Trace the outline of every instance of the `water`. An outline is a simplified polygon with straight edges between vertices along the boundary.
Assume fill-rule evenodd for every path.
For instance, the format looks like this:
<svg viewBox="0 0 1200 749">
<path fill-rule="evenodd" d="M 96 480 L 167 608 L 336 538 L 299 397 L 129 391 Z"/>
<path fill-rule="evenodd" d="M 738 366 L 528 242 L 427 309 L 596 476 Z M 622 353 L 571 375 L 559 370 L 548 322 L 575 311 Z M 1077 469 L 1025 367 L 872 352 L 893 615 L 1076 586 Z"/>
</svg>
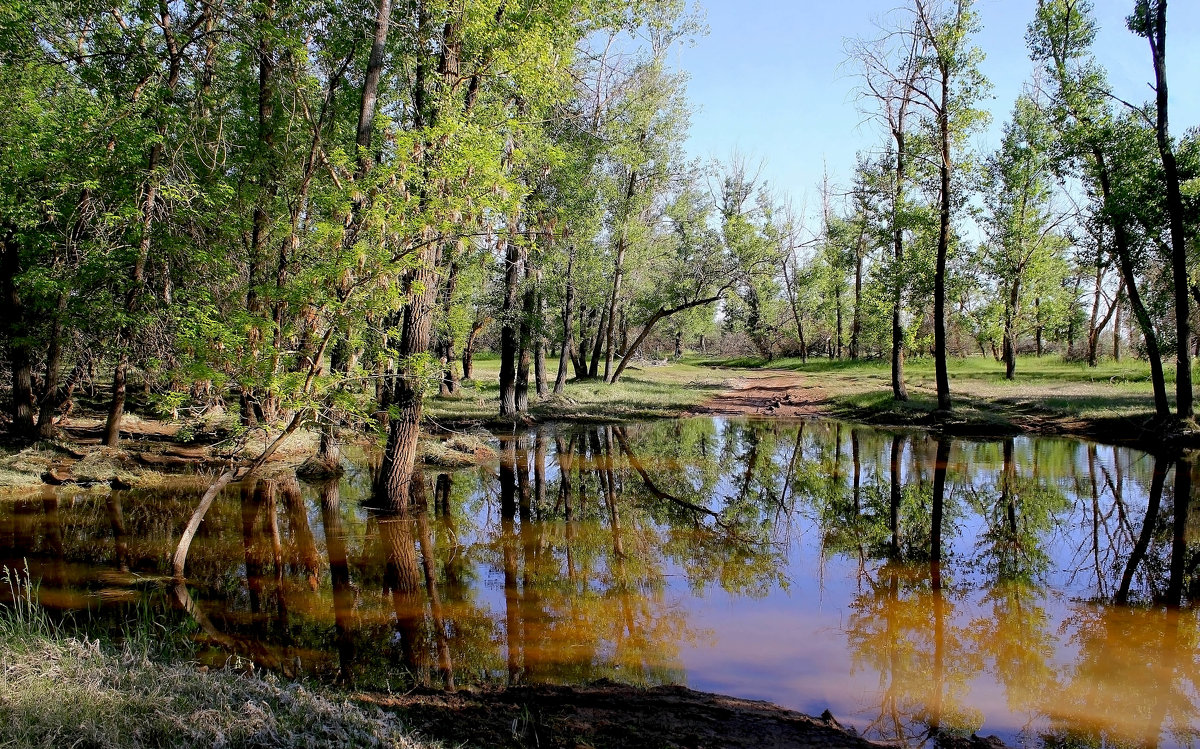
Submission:
<svg viewBox="0 0 1200 749">
<path fill-rule="evenodd" d="M 425 683 L 583 683 L 604 677 L 638 684 L 678 683 L 818 713 L 825 709 L 872 737 L 921 744 L 940 731 L 978 731 L 1024 745 L 1195 745 L 1200 742 L 1200 597 L 1200 522 L 1188 475 L 1177 476 L 1174 463 L 1132 450 L 1050 438 L 941 442 L 945 471 L 938 471 L 938 439 L 815 420 L 802 423 L 697 418 L 620 427 L 548 427 L 498 440 L 499 465 L 424 476 L 425 511 L 390 519 L 366 511 L 371 468 L 361 459 L 341 482 L 256 481 L 229 488 L 214 504 L 190 550 L 186 590 L 170 582 L 170 555 L 202 489 L 96 493 L 51 489 L 39 498 L 0 503 L 0 564 L 29 567 L 44 605 L 66 611 L 84 627 L 103 628 L 156 612 L 186 628 L 202 645 L 201 659 L 220 665 L 233 653 L 289 673 L 349 681 L 362 688 L 395 689 Z"/>
</svg>

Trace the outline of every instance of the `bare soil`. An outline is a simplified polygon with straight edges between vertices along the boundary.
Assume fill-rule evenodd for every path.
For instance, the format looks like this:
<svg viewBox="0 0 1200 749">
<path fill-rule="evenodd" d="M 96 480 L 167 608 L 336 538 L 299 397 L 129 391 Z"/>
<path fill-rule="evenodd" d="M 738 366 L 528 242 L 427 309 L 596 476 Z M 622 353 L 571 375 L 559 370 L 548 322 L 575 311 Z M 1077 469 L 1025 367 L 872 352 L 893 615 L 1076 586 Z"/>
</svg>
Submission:
<svg viewBox="0 0 1200 749">
<path fill-rule="evenodd" d="M 712 414 L 759 416 L 767 416 L 777 418 L 796 418 L 830 413 L 827 393 L 808 376 L 780 370 L 761 370 L 746 374 L 731 381 L 728 389 L 707 400 L 691 411 L 691 415 Z"/>
<path fill-rule="evenodd" d="M 673 749 L 701 747 L 717 749 L 770 749 L 786 747 L 811 747 L 825 749 L 876 749 L 880 746 L 839 725 L 828 713 L 818 719 L 768 703 L 694 691 L 677 685 L 643 689 L 604 681 L 584 687 L 540 686 L 511 687 L 499 690 L 415 693 L 396 696 L 356 695 L 356 699 L 399 712 L 409 726 L 425 736 L 468 747 L 531 747 Z M 996 739 L 941 737 L 938 746 L 987 749 L 1004 746 Z"/>
</svg>

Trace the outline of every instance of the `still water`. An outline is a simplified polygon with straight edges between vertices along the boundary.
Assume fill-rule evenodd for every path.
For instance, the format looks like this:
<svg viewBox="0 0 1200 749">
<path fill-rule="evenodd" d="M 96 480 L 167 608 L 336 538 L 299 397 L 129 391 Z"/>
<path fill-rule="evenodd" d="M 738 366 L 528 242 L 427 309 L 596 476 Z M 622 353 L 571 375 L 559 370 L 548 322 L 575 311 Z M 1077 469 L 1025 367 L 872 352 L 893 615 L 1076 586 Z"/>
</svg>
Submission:
<svg viewBox="0 0 1200 749">
<path fill-rule="evenodd" d="M 212 507 L 190 550 L 186 593 L 169 581 L 171 554 L 200 491 L 83 493 L 49 489 L 43 497 L 0 503 L 0 565 L 29 567 L 42 602 L 96 629 L 157 612 L 203 643 L 202 658 L 220 664 L 233 653 L 278 670 L 386 690 L 422 683 L 582 683 L 605 678 L 646 685 L 672 683 L 773 702 L 814 714 L 825 709 L 870 737 L 920 744 L 945 731 L 977 731 L 1029 746 L 1194 745 L 1200 742 L 1200 524 L 1189 471 L 1141 452 L 1063 439 L 941 440 L 922 433 L 890 432 L 827 421 L 781 422 L 696 418 L 619 427 L 550 426 L 496 439 L 499 464 L 423 477 L 424 507 L 404 517 L 381 517 L 364 509 L 371 481 L 369 460 L 359 460 L 342 480 L 319 485 L 264 479 L 229 488 Z"/>
</svg>

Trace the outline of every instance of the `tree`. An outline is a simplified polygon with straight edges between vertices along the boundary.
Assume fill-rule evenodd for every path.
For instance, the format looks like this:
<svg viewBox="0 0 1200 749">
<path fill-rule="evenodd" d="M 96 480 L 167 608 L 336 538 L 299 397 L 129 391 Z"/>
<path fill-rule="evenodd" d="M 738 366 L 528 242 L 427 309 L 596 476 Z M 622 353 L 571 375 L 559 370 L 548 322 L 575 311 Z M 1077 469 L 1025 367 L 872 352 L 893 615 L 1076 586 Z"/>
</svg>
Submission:
<svg viewBox="0 0 1200 749">
<path fill-rule="evenodd" d="M 1156 141 L 1162 164 L 1169 232 L 1176 341 L 1176 414 L 1179 419 L 1190 419 L 1194 416 L 1192 386 L 1189 278 L 1183 198 L 1179 170 L 1169 130 L 1169 98 L 1166 61 L 1167 0 L 1137 0 L 1134 12 L 1128 20 L 1130 29 L 1148 39 L 1155 76 L 1155 114 L 1154 121 Z"/>
<path fill-rule="evenodd" d="M 1162 367 L 1158 333 L 1143 298 L 1138 272 L 1145 249 L 1139 246 L 1133 226 L 1136 200 L 1127 191 L 1128 181 L 1137 182 L 1142 150 L 1139 125 L 1115 116 L 1107 97 L 1108 86 L 1104 74 L 1090 54 L 1090 46 L 1095 37 L 1096 27 L 1088 0 L 1039 0 L 1036 15 L 1026 35 L 1034 61 L 1044 63 L 1053 87 L 1054 124 L 1063 136 L 1066 156 L 1083 167 L 1082 177 L 1100 204 L 1100 211 L 1113 234 L 1112 253 L 1119 269 L 1128 303 L 1144 338 L 1147 358 L 1150 366 L 1156 414 L 1163 419 L 1170 413 Z"/>
<path fill-rule="evenodd" d="M 953 212 L 963 199 L 962 190 L 954 191 L 955 148 L 971 130 L 983 121 L 986 115 L 972 106 L 989 84 L 978 69 L 983 53 L 971 44 L 970 36 L 977 30 L 978 23 L 972 8 L 973 0 L 912 0 L 916 21 L 913 28 L 918 40 L 918 63 L 923 70 L 912 86 L 913 93 L 933 119 L 933 128 L 937 135 L 940 181 L 938 190 L 939 224 L 934 284 L 934 341 L 935 375 L 939 410 L 946 413 L 952 407 L 947 362 L 946 309 L 947 263 L 951 247 Z"/>
<path fill-rule="evenodd" d="M 1032 315 L 1028 299 L 1049 298 L 1061 290 L 1068 269 L 1063 254 L 1067 242 L 1054 231 L 1058 223 L 1050 211 L 1050 186 L 1053 134 L 1038 102 L 1024 94 L 1016 102 L 1011 120 L 1006 124 L 1001 147 L 988 158 L 983 172 L 984 182 L 983 198 L 988 241 L 983 249 L 983 267 L 996 284 L 1003 307 L 1002 325 L 1003 355 L 1006 379 L 1013 379 L 1020 335 L 1043 323 Z"/>
</svg>

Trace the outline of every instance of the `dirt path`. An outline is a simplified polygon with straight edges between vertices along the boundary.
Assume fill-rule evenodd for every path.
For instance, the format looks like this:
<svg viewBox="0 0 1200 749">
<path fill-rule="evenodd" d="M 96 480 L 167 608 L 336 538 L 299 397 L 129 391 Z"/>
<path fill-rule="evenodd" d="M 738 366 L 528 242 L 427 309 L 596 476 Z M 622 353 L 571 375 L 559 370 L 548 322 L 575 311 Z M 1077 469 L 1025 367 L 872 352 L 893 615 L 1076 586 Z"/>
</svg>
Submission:
<svg viewBox="0 0 1200 749">
<path fill-rule="evenodd" d="M 811 377 L 788 371 L 766 369 L 746 373 L 733 380 L 729 389 L 713 397 L 692 410 L 690 414 L 720 414 L 783 417 L 802 417 L 826 413 L 827 395 L 821 387 L 813 383 Z"/>
</svg>

